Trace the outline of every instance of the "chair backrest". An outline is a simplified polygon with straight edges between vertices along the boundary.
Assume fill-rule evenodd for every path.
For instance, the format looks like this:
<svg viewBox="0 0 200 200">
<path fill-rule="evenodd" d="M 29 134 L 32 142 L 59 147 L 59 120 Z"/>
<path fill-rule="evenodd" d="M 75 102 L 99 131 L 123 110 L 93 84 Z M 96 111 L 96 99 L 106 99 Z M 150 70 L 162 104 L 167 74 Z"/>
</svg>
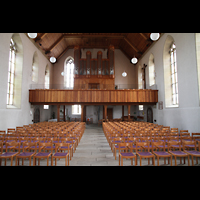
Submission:
<svg viewBox="0 0 200 200">
<path fill-rule="evenodd" d="M 28 146 L 28 147 L 35 146 L 35 152 L 37 152 L 37 142 L 24 142 L 23 145 L 23 152 L 25 152 L 25 147 Z"/>
<path fill-rule="evenodd" d="M 195 138 L 195 136 L 199 137 L 200 135 L 200 133 L 192 133 L 192 137 Z"/>
<path fill-rule="evenodd" d="M 140 148 L 141 150 L 141 146 L 147 146 L 148 153 L 150 151 L 149 144 L 149 142 L 136 142 L 136 154 Z M 138 149 L 138 147 L 139 147 L 139 148 Z"/>
<path fill-rule="evenodd" d="M 180 137 L 181 141 L 182 142 L 186 140 L 189 141 L 187 140 L 191 141 L 194 139 L 190 136 L 182 136 Z"/>
<path fill-rule="evenodd" d="M 152 152 L 153 150 L 156 146 L 163 146 L 163 147 L 165 151 L 165 142 L 161 141 L 158 141 L 150 143 L 152 144 Z"/>
<path fill-rule="evenodd" d="M 67 145 L 68 149 L 69 152 L 69 148 L 70 144 L 68 143 L 56 143 L 55 148 L 55 152 L 58 152 L 61 146 L 62 147 L 66 147 Z"/>
<path fill-rule="evenodd" d="M 45 148 L 45 147 L 49 146 L 48 147 L 50 146 L 52 148 L 47 150 L 51 150 L 52 153 L 53 151 L 53 143 L 49 142 L 51 143 L 43 143 L 39 142 L 39 151 L 40 153 L 44 146 L 44 150 Z"/>
<path fill-rule="evenodd" d="M 168 149 L 170 150 L 172 147 L 172 145 L 179 145 L 179 151 L 181 151 L 181 143 L 178 141 L 174 141 L 170 140 L 168 143 Z"/>
<path fill-rule="evenodd" d="M 197 150 L 196 143 L 196 141 L 182 141 L 183 146 L 183 150 L 185 150 L 186 145 L 194 145 L 195 147 L 195 152 Z"/>
<path fill-rule="evenodd" d="M 1 155 L 3 152 L 3 142 L 0 141 L 1 152 L 0 153 Z"/>
<path fill-rule="evenodd" d="M 130 150 L 132 146 L 132 143 L 125 143 L 123 142 L 118 144 L 119 150 L 120 152 L 120 147 L 126 147 L 126 153 L 127 151 L 129 146 Z"/>
<path fill-rule="evenodd" d="M 11 142 L 6 142 L 6 152 L 8 152 L 8 146 L 18 147 L 18 152 L 20 152 L 20 143 L 18 142 L 13 141 Z"/>
</svg>

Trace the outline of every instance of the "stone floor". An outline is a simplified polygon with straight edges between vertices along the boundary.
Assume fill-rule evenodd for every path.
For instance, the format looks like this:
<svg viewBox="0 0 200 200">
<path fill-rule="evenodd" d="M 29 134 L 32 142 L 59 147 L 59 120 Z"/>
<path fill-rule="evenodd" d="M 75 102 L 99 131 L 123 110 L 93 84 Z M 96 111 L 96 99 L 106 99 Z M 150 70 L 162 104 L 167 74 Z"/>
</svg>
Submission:
<svg viewBox="0 0 200 200">
<path fill-rule="evenodd" d="M 110 147 L 103 132 L 102 127 L 95 124 L 89 124 L 91 125 L 86 125 L 86 127 L 85 131 L 77 148 L 69 164 L 71 166 L 119 166 L 118 155 L 117 153 L 117 159 L 116 161 L 114 157 Z M 60 161 L 57 161 L 57 166 L 65 166 L 65 161 L 64 159 L 60 159 Z M 131 166 L 131 161 L 129 160 L 124 159 L 123 161 L 123 165 L 126 166 Z M 142 159 L 142 166 L 147 166 L 148 164 L 148 159 Z M 180 164 L 179 158 L 177 161 L 178 166 L 188 166 L 187 158 L 186 160 L 186 164 Z M 45 166 L 47 165 L 47 161 L 45 160 L 41 160 L 40 164 L 41 166 Z M 159 162 L 160 165 L 169 166 L 168 164 L 164 165 L 164 159 L 161 158 Z M 28 166 L 30 161 L 26 160 L 25 159 L 24 164 L 24 165 Z M 7 166 L 10 166 L 10 162 L 11 161 L 7 160 Z M 155 159 L 155 164 L 157 167 L 157 159 Z M 4 164 L 4 159 L 2 162 L 2 167 Z M 173 166 L 175 165 L 174 160 L 173 158 Z M 196 160 L 195 158 L 194 163 L 196 166 Z M 139 157 L 137 161 L 138 163 L 139 166 Z M 152 160 L 151 158 L 150 164 L 152 164 Z M 15 161 L 14 159 L 13 165 L 15 165 Z M 134 159 L 133 161 L 133 165 L 135 165 Z M 192 164 L 190 158 L 190 165 Z M 200 165 L 200 160 L 198 165 L 199 167 Z M 50 161 L 49 160 L 49 165 L 51 165 Z M 33 165 L 33 161 L 32 159 L 32 164 L 30 165 Z M 21 166 L 21 162 L 20 160 L 20 164 Z"/>
</svg>

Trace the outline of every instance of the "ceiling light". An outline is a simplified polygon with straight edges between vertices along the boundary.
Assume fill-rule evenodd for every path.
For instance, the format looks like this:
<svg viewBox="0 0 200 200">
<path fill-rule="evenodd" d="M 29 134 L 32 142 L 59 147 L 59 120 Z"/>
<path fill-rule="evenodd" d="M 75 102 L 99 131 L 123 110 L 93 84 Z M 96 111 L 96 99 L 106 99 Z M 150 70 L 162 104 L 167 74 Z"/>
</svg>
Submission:
<svg viewBox="0 0 200 200">
<path fill-rule="evenodd" d="M 151 33 L 150 36 L 151 40 L 155 41 L 159 39 L 160 35 L 159 33 Z"/>
<path fill-rule="evenodd" d="M 139 60 L 135 57 L 131 59 L 131 62 L 134 64 L 136 64 L 138 61 Z"/>
<path fill-rule="evenodd" d="M 126 77 L 127 75 L 128 74 L 124 71 L 122 74 L 123 77 Z"/>
<path fill-rule="evenodd" d="M 51 63 L 55 63 L 56 62 L 56 58 L 54 57 L 50 57 L 50 61 Z"/>
<path fill-rule="evenodd" d="M 37 33 L 27 33 L 29 37 L 33 39 L 37 37 Z"/>
</svg>

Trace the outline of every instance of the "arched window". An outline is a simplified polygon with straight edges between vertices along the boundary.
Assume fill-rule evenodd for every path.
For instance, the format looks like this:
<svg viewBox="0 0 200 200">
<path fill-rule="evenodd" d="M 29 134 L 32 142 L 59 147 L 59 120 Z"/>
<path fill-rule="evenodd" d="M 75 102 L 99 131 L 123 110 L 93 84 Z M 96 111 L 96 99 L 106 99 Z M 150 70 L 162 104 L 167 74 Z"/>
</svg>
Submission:
<svg viewBox="0 0 200 200">
<path fill-rule="evenodd" d="M 7 108 L 20 108 L 21 106 L 21 91 L 22 79 L 23 59 L 23 47 L 21 39 L 19 34 L 18 33 L 14 33 L 11 38 L 10 43 L 9 57 L 8 72 L 7 94 Z"/>
<path fill-rule="evenodd" d="M 49 89 L 50 87 L 49 88 L 50 81 L 50 77 L 49 68 L 48 63 L 45 69 L 45 89 Z"/>
<path fill-rule="evenodd" d="M 149 86 L 155 85 L 155 72 L 154 57 L 152 53 L 149 58 Z"/>
<path fill-rule="evenodd" d="M 72 57 L 68 57 L 65 61 L 64 68 L 64 88 L 67 89 L 73 89 L 74 87 L 74 59 Z"/>
<path fill-rule="evenodd" d="M 10 43 L 9 60 L 8 77 L 7 95 L 7 105 L 13 105 L 14 100 L 14 96 L 15 80 L 15 73 L 16 57 L 16 52 L 17 50 L 16 45 L 11 37 Z"/>
<path fill-rule="evenodd" d="M 33 56 L 32 67 L 32 81 L 36 83 L 38 82 L 38 73 L 39 63 L 39 59 L 36 51 Z"/>
<path fill-rule="evenodd" d="M 143 74 L 141 65 L 139 65 L 138 70 L 138 89 L 143 89 Z"/>
<path fill-rule="evenodd" d="M 170 36 L 168 36 L 165 42 L 163 54 L 164 66 L 164 76 L 165 94 L 165 106 L 168 107 L 177 107 L 179 106 L 178 87 L 178 77 L 177 64 L 176 47 L 174 39 Z"/>
<path fill-rule="evenodd" d="M 177 70 L 176 53 L 176 46 L 174 42 L 173 42 L 170 49 L 170 57 L 171 73 L 171 79 L 172 95 L 172 99 L 173 105 L 177 105 L 179 104 L 178 95 L 178 75 Z"/>
</svg>

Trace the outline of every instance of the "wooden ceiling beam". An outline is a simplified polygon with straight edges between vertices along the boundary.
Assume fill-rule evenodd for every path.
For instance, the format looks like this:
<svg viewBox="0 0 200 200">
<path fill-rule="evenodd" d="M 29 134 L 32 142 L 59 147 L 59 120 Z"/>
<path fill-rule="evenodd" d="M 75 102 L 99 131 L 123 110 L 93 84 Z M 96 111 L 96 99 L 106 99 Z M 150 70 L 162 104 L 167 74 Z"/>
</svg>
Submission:
<svg viewBox="0 0 200 200">
<path fill-rule="evenodd" d="M 45 52 L 45 54 L 51 53 L 49 52 L 52 51 L 64 38 L 63 34 L 62 36 L 57 39 Z"/>
<path fill-rule="evenodd" d="M 39 41 L 49 33 L 42 33 L 40 36 L 40 37 L 35 38 L 35 42 L 38 42 Z"/>
<path fill-rule="evenodd" d="M 77 38 L 107 38 L 120 39 L 124 39 L 124 36 L 120 35 L 111 35 L 103 34 L 97 35 L 83 34 L 64 34 L 64 38 L 70 39 Z"/>
<path fill-rule="evenodd" d="M 150 39 L 143 34 L 144 33 L 138 33 L 146 40 Z"/>
<path fill-rule="evenodd" d="M 124 39 L 132 48 L 133 50 L 134 48 L 134 52 L 135 50 L 138 54 L 139 50 L 133 45 L 132 44 L 127 38 L 124 38 Z"/>
</svg>

